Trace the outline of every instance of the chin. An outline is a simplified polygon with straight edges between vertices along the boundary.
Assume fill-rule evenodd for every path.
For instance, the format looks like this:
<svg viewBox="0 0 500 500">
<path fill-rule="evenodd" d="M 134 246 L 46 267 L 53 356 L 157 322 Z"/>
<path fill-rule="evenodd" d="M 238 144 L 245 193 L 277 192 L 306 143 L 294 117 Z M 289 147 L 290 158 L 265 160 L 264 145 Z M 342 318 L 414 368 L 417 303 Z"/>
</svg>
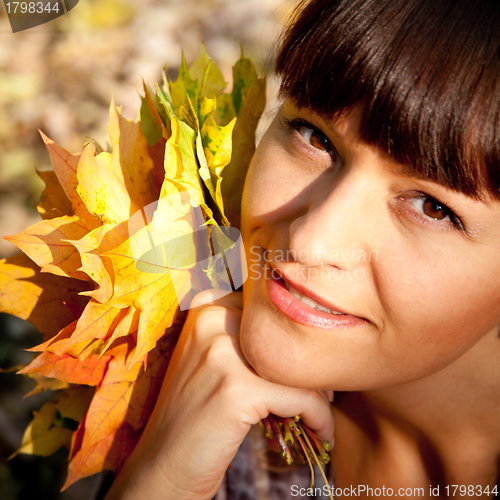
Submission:
<svg viewBox="0 0 500 500">
<path fill-rule="evenodd" d="M 240 344 L 244 357 L 259 376 L 273 383 L 297 388 L 312 389 L 333 389 L 335 385 L 337 390 L 346 390 L 346 380 L 339 381 L 338 385 L 332 382 L 336 379 L 336 374 L 324 369 L 327 361 L 323 352 L 322 360 L 318 359 L 318 353 L 309 352 L 290 332 L 285 332 L 275 325 L 268 324 L 262 316 L 255 318 L 253 322 L 250 314 L 246 314 L 244 308 L 240 332 Z"/>
<path fill-rule="evenodd" d="M 276 327 L 270 328 L 265 326 L 265 321 L 254 322 L 250 321 L 244 310 L 240 332 L 240 343 L 243 354 L 246 360 L 259 376 L 274 383 L 299 388 L 317 388 L 312 375 L 304 371 L 303 360 L 301 360 L 301 352 L 286 335 L 280 335 Z M 270 330 L 273 334 L 269 335 Z"/>
<path fill-rule="evenodd" d="M 399 373 L 396 365 L 391 368 L 370 360 L 368 353 L 341 352 L 341 349 L 334 352 L 327 352 L 323 349 L 312 347 L 301 342 L 300 336 L 288 331 L 284 331 L 265 319 L 265 315 L 248 313 L 244 308 L 240 332 L 240 344 L 244 357 L 259 376 L 273 383 L 302 389 L 321 389 L 339 391 L 365 391 L 382 389 L 420 378 L 409 373 Z"/>
</svg>

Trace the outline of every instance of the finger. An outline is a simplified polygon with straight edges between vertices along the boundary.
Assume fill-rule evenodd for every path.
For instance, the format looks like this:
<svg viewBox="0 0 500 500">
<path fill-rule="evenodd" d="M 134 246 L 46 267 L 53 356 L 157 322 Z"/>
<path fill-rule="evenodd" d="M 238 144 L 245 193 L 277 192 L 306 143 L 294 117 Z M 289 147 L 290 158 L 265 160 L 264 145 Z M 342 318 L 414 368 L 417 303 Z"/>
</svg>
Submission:
<svg viewBox="0 0 500 500">
<path fill-rule="evenodd" d="M 334 432 L 334 424 L 333 417 L 329 403 L 325 403 L 323 396 L 317 391 L 308 391 L 308 395 L 304 395 L 302 390 L 297 390 L 298 394 L 294 397 L 300 398 L 300 402 L 298 410 L 295 414 L 300 415 L 305 424 L 309 426 L 318 436 L 329 441 L 333 446 Z M 280 416 L 284 416 L 279 413 L 273 412 Z"/>
<path fill-rule="evenodd" d="M 231 292 L 221 297 L 221 290 L 217 289 L 210 289 L 208 290 L 204 290 L 193 297 L 189 309 L 193 309 L 212 304 L 233 309 L 242 310 L 243 308 L 243 292 Z"/>
<path fill-rule="evenodd" d="M 251 401 L 247 401 L 255 411 L 255 414 L 249 413 L 250 420 L 247 423 L 254 424 L 266 417 L 269 413 L 273 413 L 281 417 L 293 417 L 299 414 L 303 421 L 323 439 L 333 443 L 333 417 L 329 403 L 325 399 L 317 390 L 311 390 L 297 389 L 279 385 L 268 382 L 255 376 L 258 384 L 262 385 L 259 389 L 252 392 Z"/>
<path fill-rule="evenodd" d="M 326 401 L 329 403 L 333 402 L 334 394 L 335 393 L 331 390 L 325 390 L 321 389 L 320 391 L 319 389 L 320 394 L 324 397 L 325 401 Z"/>
</svg>

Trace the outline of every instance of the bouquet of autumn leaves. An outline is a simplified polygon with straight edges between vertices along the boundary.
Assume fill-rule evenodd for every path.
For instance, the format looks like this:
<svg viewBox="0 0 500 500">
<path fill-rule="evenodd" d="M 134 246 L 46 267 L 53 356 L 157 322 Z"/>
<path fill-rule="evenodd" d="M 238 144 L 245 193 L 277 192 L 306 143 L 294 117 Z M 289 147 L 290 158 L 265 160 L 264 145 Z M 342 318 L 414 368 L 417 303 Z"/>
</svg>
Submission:
<svg viewBox="0 0 500 500">
<path fill-rule="evenodd" d="M 34 393 L 53 389 L 57 395 L 36 412 L 25 433 L 19 452 L 48 456 L 64 446 L 69 449 L 69 470 L 64 489 L 79 479 L 104 470 L 118 472 L 136 444 L 150 416 L 186 314 L 179 308 L 179 289 L 196 290 L 195 276 L 178 271 L 186 254 L 198 251 L 193 237 L 192 209 L 198 209 L 197 225 L 203 225 L 208 231 L 239 224 L 240 203 L 245 175 L 255 147 L 255 130 L 265 106 L 265 78 L 259 78 L 251 61 L 242 56 L 233 69 L 233 92 L 223 93 L 226 84 L 221 73 L 204 50 L 188 70 L 184 57 L 175 83 L 166 78 L 154 93 L 145 84 L 140 116 L 136 123 L 124 118 L 112 99 L 109 124 L 110 152 L 98 152 L 90 141 L 79 155 L 70 153 L 41 133 L 54 169 L 38 173 L 46 185 L 37 209 L 43 220 L 17 235 L 4 237 L 25 253 L 0 261 L 0 310 L 32 322 L 43 335 L 43 343 L 30 350 L 39 353 L 21 372 L 35 380 Z M 329 461 L 322 442 L 297 419 L 281 419 L 272 415 L 263 421 L 267 437 L 278 437 L 288 462 L 292 461 L 287 442 L 295 443 L 309 464 Z M 207 267 L 203 281 L 217 288 L 219 262 Z M 152 246 L 152 241 L 176 241 L 183 243 Z M 140 267 L 141 255 L 146 255 L 155 254 Z"/>
</svg>

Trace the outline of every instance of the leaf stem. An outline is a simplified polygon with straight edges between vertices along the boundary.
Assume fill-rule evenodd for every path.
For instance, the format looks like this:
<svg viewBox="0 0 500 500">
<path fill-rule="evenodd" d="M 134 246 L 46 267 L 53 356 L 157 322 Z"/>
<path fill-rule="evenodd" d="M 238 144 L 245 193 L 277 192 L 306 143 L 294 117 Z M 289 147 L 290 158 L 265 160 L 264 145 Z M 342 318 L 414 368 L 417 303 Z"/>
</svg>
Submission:
<svg viewBox="0 0 500 500">
<path fill-rule="evenodd" d="M 297 439 L 301 446 L 307 461 L 310 468 L 311 475 L 311 479 L 310 488 L 314 488 L 314 473 L 313 466 L 311 460 L 309 456 L 309 450 L 307 450 L 306 445 L 305 447 L 304 441 L 300 435 L 297 435 Z"/>
<path fill-rule="evenodd" d="M 301 431 L 303 436 L 314 459 L 318 467 L 322 477 L 325 485 L 328 485 L 328 479 L 327 479 L 322 466 L 308 437 L 304 428 L 300 422 L 296 424 Z M 328 488 L 329 496 L 331 500 L 334 500 L 330 488 Z"/>
</svg>

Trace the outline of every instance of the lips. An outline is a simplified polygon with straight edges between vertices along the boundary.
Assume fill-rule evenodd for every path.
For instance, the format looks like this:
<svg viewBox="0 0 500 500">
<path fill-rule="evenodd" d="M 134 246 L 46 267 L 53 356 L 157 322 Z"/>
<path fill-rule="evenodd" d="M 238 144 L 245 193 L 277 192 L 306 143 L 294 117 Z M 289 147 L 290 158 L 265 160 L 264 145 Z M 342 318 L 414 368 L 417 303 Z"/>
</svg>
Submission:
<svg viewBox="0 0 500 500">
<path fill-rule="evenodd" d="M 277 270 L 270 267 L 266 281 L 268 296 L 273 305 L 283 314 L 293 321 L 299 324 L 327 329 L 344 328 L 349 327 L 360 326 L 369 323 L 363 318 L 354 316 L 340 310 L 331 304 L 326 304 L 325 301 L 305 289 L 298 284 L 294 283 L 293 286 L 289 283 L 285 282 L 278 274 Z"/>
</svg>

